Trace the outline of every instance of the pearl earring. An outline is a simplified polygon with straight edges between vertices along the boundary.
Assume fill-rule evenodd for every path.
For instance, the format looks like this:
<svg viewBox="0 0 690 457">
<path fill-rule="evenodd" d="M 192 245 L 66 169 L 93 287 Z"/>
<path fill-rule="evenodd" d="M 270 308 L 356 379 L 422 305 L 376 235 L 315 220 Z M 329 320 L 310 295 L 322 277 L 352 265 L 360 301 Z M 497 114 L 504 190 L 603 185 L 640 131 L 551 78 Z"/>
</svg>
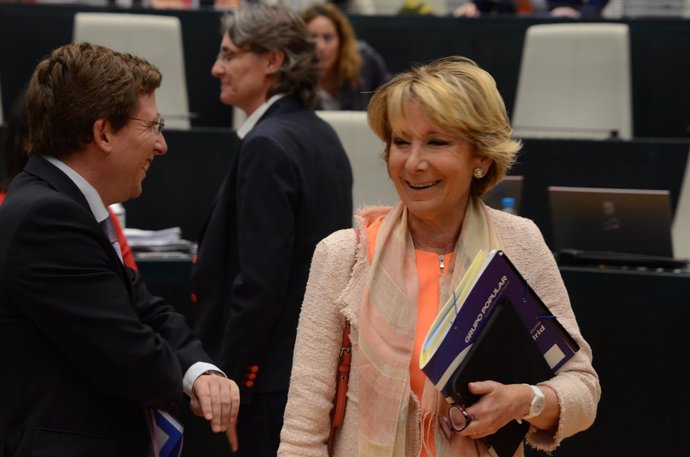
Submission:
<svg viewBox="0 0 690 457">
<path fill-rule="evenodd" d="M 482 178 L 484 175 L 484 170 L 482 167 L 478 167 L 473 170 L 473 176 L 478 179 Z"/>
</svg>

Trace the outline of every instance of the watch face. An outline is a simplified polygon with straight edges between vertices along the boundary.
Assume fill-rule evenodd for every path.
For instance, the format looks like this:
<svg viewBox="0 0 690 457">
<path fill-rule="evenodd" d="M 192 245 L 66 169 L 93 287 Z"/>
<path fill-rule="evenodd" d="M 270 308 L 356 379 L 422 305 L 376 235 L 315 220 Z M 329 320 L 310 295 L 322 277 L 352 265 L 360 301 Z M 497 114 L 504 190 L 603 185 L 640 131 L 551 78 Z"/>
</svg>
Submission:
<svg viewBox="0 0 690 457">
<path fill-rule="evenodd" d="M 543 395 L 537 395 L 533 400 L 530 413 L 533 415 L 538 415 L 543 411 L 545 404 L 545 399 Z"/>
</svg>

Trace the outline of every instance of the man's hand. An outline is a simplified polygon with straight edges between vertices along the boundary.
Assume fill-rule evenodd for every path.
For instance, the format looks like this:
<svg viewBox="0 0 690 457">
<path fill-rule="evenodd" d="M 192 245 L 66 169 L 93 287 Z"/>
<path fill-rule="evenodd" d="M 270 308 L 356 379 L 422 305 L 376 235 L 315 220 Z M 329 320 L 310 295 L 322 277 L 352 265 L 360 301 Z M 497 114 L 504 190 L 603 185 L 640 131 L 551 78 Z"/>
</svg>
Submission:
<svg viewBox="0 0 690 457">
<path fill-rule="evenodd" d="M 198 377 L 194 383 L 192 393 L 190 406 L 193 413 L 211 422 L 211 427 L 214 432 L 226 432 L 228 436 L 233 452 L 237 450 L 238 445 L 237 441 L 236 426 L 240 402 L 239 388 L 234 381 L 217 374 L 205 374 Z"/>
</svg>

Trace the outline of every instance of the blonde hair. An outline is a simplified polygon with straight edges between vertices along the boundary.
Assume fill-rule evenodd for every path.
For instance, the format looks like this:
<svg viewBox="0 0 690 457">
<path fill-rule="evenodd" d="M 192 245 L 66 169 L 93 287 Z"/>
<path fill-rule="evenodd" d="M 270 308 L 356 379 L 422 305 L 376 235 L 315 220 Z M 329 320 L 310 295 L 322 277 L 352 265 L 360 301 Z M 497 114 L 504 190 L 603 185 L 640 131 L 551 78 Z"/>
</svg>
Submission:
<svg viewBox="0 0 690 457">
<path fill-rule="evenodd" d="M 473 145 L 474 150 L 479 156 L 491 158 L 493 164 L 483 178 L 472 180 L 472 195 L 479 196 L 501 181 L 514 163 L 516 156 L 522 145 L 520 141 L 512 139 L 512 131 L 503 101 L 490 74 L 481 68 L 473 61 L 463 57 L 456 56 L 439 59 L 429 64 L 415 67 L 396 76 L 377 90 L 368 105 L 368 119 L 370 127 L 385 143 L 384 158 L 387 162 L 391 143 L 392 126 L 405 118 L 405 106 L 411 101 L 418 102 L 424 107 L 433 123 Z"/>
<path fill-rule="evenodd" d="M 330 20 L 334 24 L 339 40 L 339 53 L 337 64 L 338 83 L 342 84 L 346 82 L 353 87 L 358 87 L 360 84 L 360 72 L 363 65 L 363 60 L 357 46 L 357 39 L 353 28 L 350 22 L 344 14 L 336 6 L 331 3 L 325 3 L 318 5 L 314 5 L 302 11 L 301 16 L 304 22 L 308 24 L 317 17 L 324 17 Z"/>
</svg>

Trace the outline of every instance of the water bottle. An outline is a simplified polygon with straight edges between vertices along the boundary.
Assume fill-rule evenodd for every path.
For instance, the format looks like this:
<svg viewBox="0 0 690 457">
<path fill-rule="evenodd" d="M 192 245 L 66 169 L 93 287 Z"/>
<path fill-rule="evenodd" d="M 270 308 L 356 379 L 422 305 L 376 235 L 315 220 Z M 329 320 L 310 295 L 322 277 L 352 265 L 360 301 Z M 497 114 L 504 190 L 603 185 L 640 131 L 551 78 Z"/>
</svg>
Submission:
<svg viewBox="0 0 690 457">
<path fill-rule="evenodd" d="M 516 207 L 516 202 L 515 198 L 511 197 L 503 197 L 501 200 L 502 211 L 512 214 L 517 214 Z"/>
<path fill-rule="evenodd" d="M 126 219 L 125 210 L 124 206 L 120 203 L 115 203 L 109 206 L 109 207 L 118 219 L 118 221 L 122 229 L 126 228 Z"/>
</svg>

